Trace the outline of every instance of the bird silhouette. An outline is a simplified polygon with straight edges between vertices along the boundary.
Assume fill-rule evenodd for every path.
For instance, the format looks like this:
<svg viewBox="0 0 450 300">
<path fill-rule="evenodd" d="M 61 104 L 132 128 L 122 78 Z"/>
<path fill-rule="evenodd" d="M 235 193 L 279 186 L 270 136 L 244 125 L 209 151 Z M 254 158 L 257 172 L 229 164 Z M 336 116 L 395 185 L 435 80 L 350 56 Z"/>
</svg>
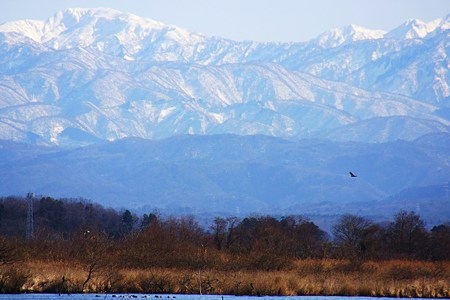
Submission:
<svg viewBox="0 0 450 300">
<path fill-rule="evenodd" d="M 351 177 L 358 177 L 350 171 L 349 173 Z"/>
</svg>

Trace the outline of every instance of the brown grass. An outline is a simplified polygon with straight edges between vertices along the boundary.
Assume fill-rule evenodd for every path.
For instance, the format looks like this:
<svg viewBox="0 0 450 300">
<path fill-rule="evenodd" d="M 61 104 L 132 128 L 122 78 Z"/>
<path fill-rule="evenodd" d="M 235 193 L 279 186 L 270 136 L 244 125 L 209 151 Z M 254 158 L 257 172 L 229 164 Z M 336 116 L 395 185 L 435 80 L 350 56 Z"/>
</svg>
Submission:
<svg viewBox="0 0 450 300">
<path fill-rule="evenodd" d="M 72 261 L 34 261 L 11 267 L 0 267 L 0 292 L 51 292 L 55 293 L 76 292 L 119 292 L 162 293 L 213 294 L 251 295 L 331 295 L 405 297 L 428 297 L 450 298 L 450 262 L 391 261 L 355 263 L 339 260 L 302 260 L 295 262 L 291 269 L 280 271 L 232 271 L 169 269 L 119 269 L 104 266 L 94 269 L 88 282 L 83 286 L 89 274 L 88 266 Z"/>
</svg>

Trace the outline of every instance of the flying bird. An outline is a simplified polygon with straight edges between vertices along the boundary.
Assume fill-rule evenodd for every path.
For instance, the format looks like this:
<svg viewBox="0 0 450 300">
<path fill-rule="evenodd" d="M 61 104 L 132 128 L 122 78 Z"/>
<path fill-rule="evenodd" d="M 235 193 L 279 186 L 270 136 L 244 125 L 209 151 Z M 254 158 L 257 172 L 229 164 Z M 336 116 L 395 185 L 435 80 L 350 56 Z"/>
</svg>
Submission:
<svg viewBox="0 0 450 300">
<path fill-rule="evenodd" d="M 358 177 L 350 171 L 349 173 L 351 177 Z"/>
</svg>

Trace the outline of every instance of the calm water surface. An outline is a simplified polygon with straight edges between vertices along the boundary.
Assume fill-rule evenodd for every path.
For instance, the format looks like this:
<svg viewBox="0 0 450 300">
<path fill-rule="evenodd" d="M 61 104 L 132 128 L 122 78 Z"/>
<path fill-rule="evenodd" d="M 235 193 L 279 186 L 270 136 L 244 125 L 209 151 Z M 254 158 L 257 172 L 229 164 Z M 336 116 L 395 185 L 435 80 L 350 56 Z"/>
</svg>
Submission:
<svg viewBox="0 0 450 300">
<path fill-rule="evenodd" d="M 107 299 L 112 300 L 135 299 L 169 300 L 248 300 L 365 300 L 378 299 L 380 298 L 360 297 L 343 297 L 311 296 L 284 296 L 276 297 L 272 296 L 256 297 L 245 296 L 197 295 L 166 295 L 144 294 L 72 294 L 68 295 L 66 294 L 62 295 L 54 294 L 0 294 L 0 300 L 51 300 L 62 300 L 66 299 L 75 300 L 98 300 Z M 384 300 L 398 300 L 398 298 L 381 298 Z M 410 300 L 419 298 L 407 298 Z"/>
</svg>

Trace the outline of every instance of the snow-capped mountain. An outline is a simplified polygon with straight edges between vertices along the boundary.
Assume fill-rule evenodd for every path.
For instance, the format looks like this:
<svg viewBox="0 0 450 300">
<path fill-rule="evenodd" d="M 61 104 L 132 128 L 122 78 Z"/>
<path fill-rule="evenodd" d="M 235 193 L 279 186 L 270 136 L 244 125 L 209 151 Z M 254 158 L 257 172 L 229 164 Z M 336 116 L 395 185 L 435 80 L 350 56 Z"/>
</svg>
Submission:
<svg viewBox="0 0 450 300">
<path fill-rule="evenodd" d="M 417 19 L 410 19 L 398 27 L 394 29 L 385 35 L 386 38 L 399 40 L 406 39 L 410 39 L 425 38 L 428 34 L 436 32 L 443 32 L 450 29 L 450 25 L 449 21 L 450 15 L 448 15 L 443 19 L 437 19 L 431 22 L 427 23 Z"/>
<path fill-rule="evenodd" d="M 449 131 L 450 117 L 447 111 L 450 105 L 449 70 L 449 17 L 427 23 L 411 20 L 389 32 L 367 29 L 354 25 L 326 32 L 310 42 L 298 43 L 274 43 L 240 42 L 192 33 L 184 29 L 110 9 L 70 9 L 59 12 L 45 21 L 25 20 L 0 24 L 0 139 L 46 144 L 73 145 L 94 143 L 99 140 L 114 140 L 126 137 L 161 138 L 179 134 L 262 134 L 283 137 L 324 137 L 340 140 L 367 140 L 368 135 L 376 137 L 375 142 L 402 139 L 411 140 L 428 133 Z"/>
<path fill-rule="evenodd" d="M 346 43 L 349 43 L 357 41 L 370 40 L 383 38 L 386 32 L 382 30 L 372 30 L 368 29 L 352 24 L 348 26 L 343 28 L 337 28 L 327 31 L 320 35 L 314 40 L 317 44 L 319 46 L 323 48 L 334 48 L 342 45 Z"/>
</svg>

